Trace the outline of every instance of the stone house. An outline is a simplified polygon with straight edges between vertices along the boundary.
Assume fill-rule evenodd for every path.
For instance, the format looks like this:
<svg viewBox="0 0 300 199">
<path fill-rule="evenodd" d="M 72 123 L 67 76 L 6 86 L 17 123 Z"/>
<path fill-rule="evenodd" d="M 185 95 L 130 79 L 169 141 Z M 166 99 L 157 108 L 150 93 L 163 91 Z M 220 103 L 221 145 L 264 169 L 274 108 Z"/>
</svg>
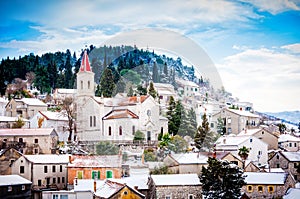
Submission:
<svg viewBox="0 0 300 199">
<path fill-rule="evenodd" d="M 280 148 L 286 151 L 289 151 L 294 152 L 299 151 L 300 147 L 300 138 L 289 134 L 282 134 L 279 136 L 278 143 Z"/>
<path fill-rule="evenodd" d="M 259 139 L 268 144 L 268 150 L 277 150 L 278 148 L 278 137 L 274 134 L 268 130 L 264 128 L 255 128 L 253 129 L 246 129 L 242 131 L 237 135 L 240 136 L 253 136 Z"/>
<path fill-rule="evenodd" d="M 273 155 L 269 160 L 269 166 L 272 168 L 282 168 L 285 172 L 289 172 L 296 181 L 299 181 L 300 179 L 300 173 L 296 171 L 300 163 L 300 152 L 287 152 L 279 151 Z"/>
<path fill-rule="evenodd" d="M 197 173 L 199 176 L 202 172 L 202 167 L 204 166 L 208 166 L 208 165 L 207 161 L 209 156 L 213 157 L 213 153 L 209 152 L 198 152 L 200 153 L 196 153 L 174 154 L 170 154 L 164 158 L 164 165 L 168 166 L 168 167 L 172 173 L 179 174 Z M 216 154 L 216 158 L 223 160 L 228 160 L 226 161 L 232 162 L 236 164 L 240 167 L 242 167 L 242 161 L 234 156 L 229 152 L 217 152 Z"/>
<path fill-rule="evenodd" d="M 24 98 L 20 99 L 12 99 L 7 103 L 6 108 L 6 116 L 13 117 L 21 117 L 26 119 L 30 119 L 32 117 L 39 111 L 47 111 L 47 104 L 35 98 Z"/>
<path fill-rule="evenodd" d="M 68 164 L 67 168 L 68 172 L 68 184 L 72 186 L 69 187 L 72 188 L 74 179 L 99 179 L 101 180 L 113 178 L 121 178 L 122 176 L 122 157 L 118 155 L 112 155 L 102 156 L 98 155 L 86 156 L 76 155 L 78 156 L 72 156 L 69 163 Z"/>
<path fill-rule="evenodd" d="M 242 188 L 242 192 L 244 192 L 251 198 L 267 198 L 265 199 L 281 198 L 286 192 L 289 188 L 294 187 L 295 183 L 295 182 L 291 176 L 287 173 L 283 173 L 261 172 L 244 172 L 246 185 L 245 184 Z"/>
<path fill-rule="evenodd" d="M 30 123 L 29 120 L 22 118 L 16 117 L 0 116 L 0 128 L 5 128 L 3 129 L 9 128 L 13 128 L 14 123 L 20 119 L 24 122 L 24 126 L 21 128 L 28 128 L 30 127 Z"/>
<path fill-rule="evenodd" d="M 162 199 L 173 199 L 178 198 L 197 199 L 202 198 L 202 185 L 199 178 L 197 174 L 193 173 L 195 174 L 180 174 L 158 175 L 151 175 L 149 178 L 148 184 L 149 188 L 149 193 L 150 191 L 148 198 L 151 199 L 155 198 Z"/>
<path fill-rule="evenodd" d="M 20 152 L 13 148 L 9 148 L 5 149 L 2 149 L 0 152 L 0 175 L 8 175 L 12 174 L 11 167 L 14 161 L 21 157 L 23 155 Z"/>
<path fill-rule="evenodd" d="M 68 118 L 65 112 L 63 111 L 59 112 L 45 111 L 39 111 L 37 114 L 30 119 L 30 128 L 54 128 L 56 132 L 58 135 L 58 140 L 60 141 L 64 141 L 64 142 L 68 141 L 69 131 Z"/>
<path fill-rule="evenodd" d="M 168 122 L 166 118 L 160 116 L 159 103 L 150 96 L 145 96 L 123 97 L 120 95 L 114 98 L 104 98 L 95 96 L 95 91 L 94 74 L 89 63 L 87 52 L 85 51 L 82 59 L 81 66 L 77 75 L 76 111 L 77 137 L 79 142 L 93 144 L 102 140 L 110 140 L 117 143 L 129 141 L 133 141 L 134 133 L 138 130 L 142 131 L 145 135 L 146 141 L 150 142 L 153 141 L 157 141 L 158 134 L 161 132 L 165 133 L 168 132 Z"/>
<path fill-rule="evenodd" d="M 0 193 L 1 199 L 21 198 L 24 199 L 31 199 L 31 181 L 28 180 L 18 175 L 0 175 Z"/>
<path fill-rule="evenodd" d="M 174 89 L 174 86 L 170 84 L 160 83 L 153 83 L 155 89 L 158 95 L 160 103 L 160 106 L 162 110 L 167 110 L 168 104 L 169 106 L 169 101 L 171 96 L 175 98 L 176 101 L 176 93 Z"/>
<path fill-rule="evenodd" d="M 244 146 L 251 150 L 250 151 L 247 160 L 251 161 L 256 164 L 258 165 L 262 165 L 267 163 L 268 159 L 268 146 L 266 143 L 259 139 L 254 136 L 244 136 L 226 135 L 228 136 L 223 136 L 218 139 L 215 144 L 216 144 L 216 151 L 224 151 L 231 152 L 235 157 L 239 157 L 238 155 L 239 149 L 243 147 Z"/>
<path fill-rule="evenodd" d="M 58 136 L 56 132 L 53 128 L 40 128 L 36 129 L 0 129 L 0 140 L 1 148 L 7 148 L 11 147 L 15 148 L 22 153 L 27 154 L 52 154 L 56 153 L 57 142 L 58 140 Z"/>
<path fill-rule="evenodd" d="M 257 128 L 259 124 L 260 119 L 259 115 L 254 114 L 248 111 L 242 110 L 231 109 L 227 108 L 223 108 L 221 111 L 212 115 L 212 122 L 214 123 L 214 127 L 216 128 L 217 124 L 218 118 L 222 118 L 224 123 L 225 133 L 226 134 L 237 134 L 246 129 Z M 217 129 L 213 129 L 213 130 L 217 131 L 215 130 Z"/>
<path fill-rule="evenodd" d="M 50 155 L 23 155 L 12 164 L 12 173 L 17 174 L 31 181 L 32 185 L 33 195 L 35 199 L 41 198 L 41 191 L 50 189 L 54 190 L 65 189 L 67 186 L 67 171 L 66 167 L 68 163 L 69 159 L 69 155 L 56 155 L 52 154 Z"/>
</svg>

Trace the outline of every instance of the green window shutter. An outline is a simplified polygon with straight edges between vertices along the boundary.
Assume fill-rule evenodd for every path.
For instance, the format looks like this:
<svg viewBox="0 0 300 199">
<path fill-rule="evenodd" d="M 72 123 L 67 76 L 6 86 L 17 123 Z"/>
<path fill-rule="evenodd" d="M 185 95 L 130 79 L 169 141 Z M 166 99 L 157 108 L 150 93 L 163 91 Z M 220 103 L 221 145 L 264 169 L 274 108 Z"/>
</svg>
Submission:
<svg viewBox="0 0 300 199">
<path fill-rule="evenodd" d="M 98 171 L 98 179 L 100 179 L 100 171 Z"/>
<path fill-rule="evenodd" d="M 78 171 L 78 175 L 77 173 L 78 177 L 77 175 L 78 179 L 83 179 L 83 171 Z"/>
<path fill-rule="evenodd" d="M 106 171 L 106 178 L 112 178 L 112 171 Z"/>
</svg>

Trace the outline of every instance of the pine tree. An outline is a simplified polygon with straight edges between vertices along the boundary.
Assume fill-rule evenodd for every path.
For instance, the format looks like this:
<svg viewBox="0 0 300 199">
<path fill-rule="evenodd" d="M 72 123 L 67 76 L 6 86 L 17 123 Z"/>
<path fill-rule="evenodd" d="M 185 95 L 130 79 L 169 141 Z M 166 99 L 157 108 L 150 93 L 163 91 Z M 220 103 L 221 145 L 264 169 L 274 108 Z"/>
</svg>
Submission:
<svg viewBox="0 0 300 199">
<path fill-rule="evenodd" d="M 155 99 L 157 97 L 157 93 L 154 87 L 154 86 L 153 82 L 150 82 L 148 93 L 150 95 Z"/>
<path fill-rule="evenodd" d="M 115 86 L 113 78 L 113 75 L 111 69 L 107 68 L 103 71 L 103 73 L 100 80 L 100 95 L 104 97 L 112 97 L 112 94 Z"/>
<path fill-rule="evenodd" d="M 158 68 L 156 63 L 155 61 L 153 65 L 152 78 L 153 82 L 157 83 L 158 81 L 159 83 L 159 79 Z"/>
<path fill-rule="evenodd" d="M 132 86 L 131 87 L 130 85 L 129 90 L 127 94 L 128 97 L 132 97 L 134 94 Z"/>
<path fill-rule="evenodd" d="M 205 139 L 210 130 L 209 128 L 209 124 L 206 116 L 206 113 L 204 113 L 202 117 L 202 125 L 198 127 L 197 132 L 196 132 L 194 140 L 196 148 L 199 150 L 201 150 L 203 146 L 204 142 Z"/>
<path fill-rule="evenodd" d="M 184 108 L 182 104 L 179 100 L 176 101 L 175 110 L 175 115 L 174 113 L 173 118 L 175 125 L 175 132 L 173 132 L 173 137 L 175 134 L 176 136 L 178 132 L 180 127 L 182 126 L 180 125 L 185 125 L 187 124 L 182 123 L 182 119 L 186 119 L 181 116 L 185 116 L 185 112 Z"/>
<path fill-rule="evenodd" d="M 174 134 L 172 133 L 176 132 L 176 128 L 175 124 L 176 125 L 173 118 L 175 116 L 173 116 L 174 114 L 176 103 L 173 97 L 174 96 L 171 96 L 169 102 L 167 114 L 168 122 L 168 128 L 169 134 Z"/>
<path fill-rule="evenodd" d="M 197 130 L 197 123 L 196 114 L 193 108 L 190 108 L 187 113 L 187 128 L 186 135 L 191 136 L 189 137 L 194 138 L 196 130 Z"/>
<path fill-rule="evenodd" d="M 200 181 L 202 184 L 202 193 L 205 199 L 216 199 L 214 198 L 223 199 L 237 199 L 241 197 L 241 188 L 245 183 L 244 178 L 242 170 L 238 166 L 228 162 L 229 161 L 221 161 L 215 158 L 209 157 L 208 162 L 208 168 L 202 167 L 202 173 L 200 177 Z"/>
</svg>

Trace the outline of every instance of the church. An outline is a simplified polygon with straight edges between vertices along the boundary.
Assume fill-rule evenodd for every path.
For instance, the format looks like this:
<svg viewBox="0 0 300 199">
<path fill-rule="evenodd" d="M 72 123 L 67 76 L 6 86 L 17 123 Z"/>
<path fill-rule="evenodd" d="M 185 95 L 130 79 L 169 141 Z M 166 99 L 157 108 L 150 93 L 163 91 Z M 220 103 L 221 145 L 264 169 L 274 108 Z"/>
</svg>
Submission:
<svg viewBox="0 0 300 199">
<path fill-rule="evenodd" d="M 75 98 L 76 108 L 76 140 L 80 143 L 93 144 L 102 141 L 111 141 L 115 143 L 128 143 L 132 142 L 136 131 L 140 131 L 144 133 L 146 142 L 157 141 L 159 133 L 168 133 L 168 119 L 160 115 L 160 109 L 159 104 L 151 95 L 143 96 L 125 97 L 121 95 L 117 95 L 112 98 L 95 97 L 95 87 L 94 74 L 92 71 L 87 52 L 85 51 L 82 58 L 80 68 L 77 74 L 77 90 Z"/>
</svg>

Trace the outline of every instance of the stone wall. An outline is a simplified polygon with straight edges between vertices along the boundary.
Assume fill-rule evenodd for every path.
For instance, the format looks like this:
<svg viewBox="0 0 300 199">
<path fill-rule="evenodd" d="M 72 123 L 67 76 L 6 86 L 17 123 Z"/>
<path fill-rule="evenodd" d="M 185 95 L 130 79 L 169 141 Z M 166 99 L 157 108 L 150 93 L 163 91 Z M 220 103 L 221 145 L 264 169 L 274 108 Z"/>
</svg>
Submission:
<svg viewBox="0 0 300 199">
<path fill-rule="evenodd" d="M 202 198 L 202 186 L 200 185 L 196 185 L 192 186 L 156 186 L 156 198 L 159 199 L 165 199 L 167 195 L 171 197 L 169 198 L 176 199 L 189 198 L 190 194 L 191 196 L 192 194 L 194 199 Z"/>
</svg>

